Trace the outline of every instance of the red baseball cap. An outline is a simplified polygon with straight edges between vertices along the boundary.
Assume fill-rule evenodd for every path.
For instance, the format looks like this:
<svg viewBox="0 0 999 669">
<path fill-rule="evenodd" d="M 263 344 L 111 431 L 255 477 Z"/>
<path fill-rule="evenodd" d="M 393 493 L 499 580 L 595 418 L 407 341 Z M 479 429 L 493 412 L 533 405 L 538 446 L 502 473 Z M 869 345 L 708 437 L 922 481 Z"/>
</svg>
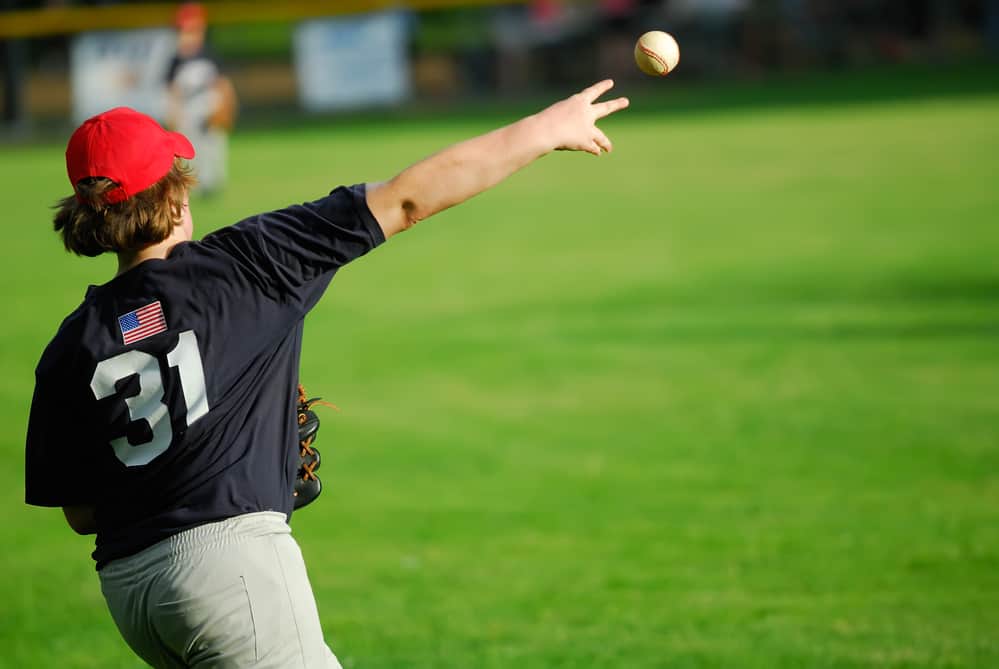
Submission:
<svg viewBox="0 0 999 669">
<path fill-rule="evenodd" d="M 177 9 L 174 16 L 174 22 L 175 26 L 181 29 L 196 28 L 204 28 L 207 22 L 207 12 L 202 4 L 195 2 L 188 2 L 180 5 Z"/>
<path fill-rule="evenodd" d="M 153 185 L 169 172 L 176 157 L 190 159 L 195 156 L 195 151 L 190 141 L 182 134 L 165 130 L 151 117 L 127 107 L 117 107 L 88 119 L 71 135 L 66 152 L 66 159 L 68 176 L 75 190 L 78 182 L 89 177 L 106 177 L 120 186 L 105 193 L 104 200 L 109 204 L 121 202 Z"/>
</svg>

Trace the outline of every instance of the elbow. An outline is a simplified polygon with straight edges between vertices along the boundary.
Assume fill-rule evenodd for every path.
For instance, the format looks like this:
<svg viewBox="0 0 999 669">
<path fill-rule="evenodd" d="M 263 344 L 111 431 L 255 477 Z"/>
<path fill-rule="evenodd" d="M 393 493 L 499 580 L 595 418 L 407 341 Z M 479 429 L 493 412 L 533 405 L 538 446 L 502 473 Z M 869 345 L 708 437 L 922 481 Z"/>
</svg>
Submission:
<svg viewBox="0 0 999 669">
<path fill-rule="evenodd" d="M 417 203 L 411 199 L 405 199 L 401 204 L 402 215 L 401 226 L 401 231 L 409 230 L 426 216 L 420 214 Z"/>
<path fill-rule="evenodd" d="M 428 215 L 423 205 L 419 202 L 420 198 L 399 184 L 398 178 L 388 182 L 367 184 L 366 199 L 369 210 L 381 228 L 386 239 L 410 228 Z"/>
<path fill-rule="evenodd" d="M 97 526 L 94 507 L 90 506 L 77 506 L 73 507 L 64 507 L 63 511 L 67 522 L 73 531 L 80 535 L 88 535 L 95 534 L 97 530 Z"/>
<path fill-rule="evenodd" d="M 82 525 L 78 524 L 76 525 L 70 524 L 71 528 L 73 529 L 75 533 L 82 536 L 95 535 L 97 531 L 96 525 Z"/>
<path fill-rule="evenodd" d="M 96 534 L 97 530 L 96 523 L 92 522 L 68 521 L 71 528 L 76 533 L 83 536 Z"/>
</svg>

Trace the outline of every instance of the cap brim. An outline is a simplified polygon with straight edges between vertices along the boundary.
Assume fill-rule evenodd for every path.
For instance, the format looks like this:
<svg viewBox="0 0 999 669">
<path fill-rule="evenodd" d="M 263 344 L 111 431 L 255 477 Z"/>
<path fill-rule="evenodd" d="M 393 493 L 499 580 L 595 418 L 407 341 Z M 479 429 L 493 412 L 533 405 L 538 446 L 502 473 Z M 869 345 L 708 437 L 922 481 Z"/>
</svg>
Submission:
<svg viewBox="0 0 999 669">
<path fill-rule="evenodd" d="M 195 150 L 192 144 L 186 136 L 178 132 L 169 132 L 173 143 L 173 147 L 174 155 L 189 160 L 195 158 Z"/>
</svg>

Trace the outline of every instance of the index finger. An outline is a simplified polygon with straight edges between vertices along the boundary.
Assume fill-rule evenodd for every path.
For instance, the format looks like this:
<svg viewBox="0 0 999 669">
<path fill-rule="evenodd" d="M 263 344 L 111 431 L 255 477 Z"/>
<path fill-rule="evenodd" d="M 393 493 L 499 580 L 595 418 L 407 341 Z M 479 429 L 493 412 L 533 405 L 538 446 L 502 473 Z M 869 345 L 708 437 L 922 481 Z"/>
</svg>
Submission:
<svg viewBox="0 0 999 669">
<path fill-rule="evenodd" d="M 589 102 L 593 102 L 613 87 L 614 83 L 612 79 L 606 79 L 592 85 L 581 92 L 581 93 Z"/>
<path fill-rule="evenodd" d="M 620 97 L 613 100 L 595 104 L 593 106 L 597 119 L 603 118 L 613 113 L 629 106 L 630 102 L 627 97 Z"/>
</svg>

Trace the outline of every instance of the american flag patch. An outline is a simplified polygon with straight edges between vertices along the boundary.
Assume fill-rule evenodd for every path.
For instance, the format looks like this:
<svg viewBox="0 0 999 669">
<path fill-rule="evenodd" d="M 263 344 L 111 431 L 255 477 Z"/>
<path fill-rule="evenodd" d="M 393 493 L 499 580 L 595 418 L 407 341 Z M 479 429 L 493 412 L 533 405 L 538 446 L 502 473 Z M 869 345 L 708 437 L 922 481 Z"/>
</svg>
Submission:
<svg viewBox="0 0 999 669">
<path fill-rule="evenodd" d="M 124 345 L 127 345 L 167 330 L 166 322 L 160 302 L 157 301 L 148 305 L 119 316 L 118 321 L 122 333 Z"/>
</svg>

